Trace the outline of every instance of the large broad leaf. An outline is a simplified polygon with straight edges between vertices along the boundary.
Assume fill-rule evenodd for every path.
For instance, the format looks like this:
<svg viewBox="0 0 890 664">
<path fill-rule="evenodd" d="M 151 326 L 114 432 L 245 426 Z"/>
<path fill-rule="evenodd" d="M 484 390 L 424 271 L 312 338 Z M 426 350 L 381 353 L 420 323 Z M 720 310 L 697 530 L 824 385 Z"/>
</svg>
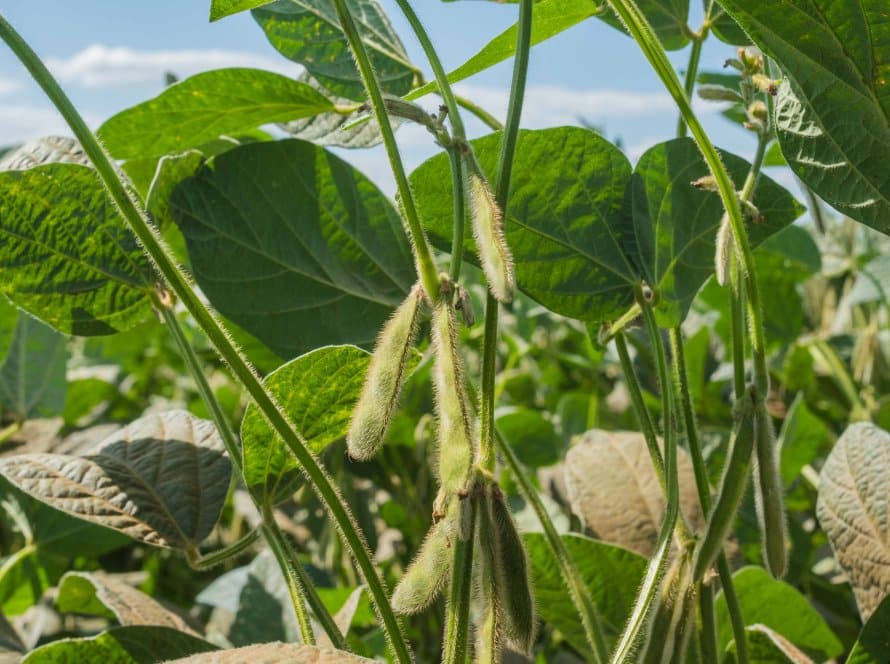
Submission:
<svg viewBox="0 0 890 664">
<path fill-rule="evenodd" d="M 155 281 L 146 257 L 107 196 L 94 171 L 88 167 L 74 164 L 55 163 L 23 171 L 0 172 L 0 291 L 16 304 L 63 332 L 79 335 L 109 334 L 132 327 L 146 316 L 150 307 L 149 294 Z"/>
<path fill-rule="evenodd" d="M 660 293 L 656 313 L 662 326 L 674 326 L 684 318 L 700 286 L 713 273 L 715 240 L 724 208 L 716 194 L 695 189 L 690 183 L 709 172 L 692 139 L 678 139 L 657 145 L 642 156 L 631 179 L 628 160 L 615 146 L 593 132 L 581 128 L 561 127 L 552 129 L 520 132 L 505 223 L 506 236 L 516 263 L 517 285 L 530 296 L 557 313 L 595 323 L 617 317 L 633 302 L 634 287 L 643 277 Z M 451 245 L 451 186 L 446 155 L 437 155 L 420 166 L 411 176 L 423 221 L 433 242 L 445 252 Z M 754 246 L 793 221 L 803 210 L 787 191 L 765 176 L 761 176 L 755 199 L 765 221 L 750 226 L 750 241 Z M 501 134 L 495 133 L 472 142 L 481 165 L 491 176 L 495 171 Z M 742 182 L 749 168 L 747 161 L 725 152 L 723 159 L 735 181 Z M 473 239 L 467 238 L 467 258 L 476 261 Z"/>
<path fill-rule="evenodd" d="M 558 437 L 553 423 L 542 415 L 539 411 L 527 409 L 514 409 L 509 412 L 497 413 L 496 423 L 498 430 L 515 452 L 524 465 L 534 468 L 549 466 L 558 462 L 565 450 L 562 440 Z"/>
<path fill-rule="evenodd" d="M 515 259 L 517 285 L 534 299 L 557 313 L 580 319 L 603 320 L 620 315 L 633 302 L 633 288 L 639 279 L 635 269 L 623 250 L 624 238 L 633 232 L 624 209 L 625 190 L 631 174 L 630 163 L 619 149 L 592 131 L 580 128 L 562 127 L 553 129 L 519 132 L 508 208 L 504 217 L 506 238 Z M 450 250 L 452 221 L 452 188 L 447 154 L 440 154 L 427 161 L 411 174 L 411 183 L 416 193 L 420 214 L 434 244 L 444 251 Z M 481 166 L 490 176 L 494 175 L 500 148 L 500 132 L 473 141 L 473 147 Z M 466 258 L 477 262 L 475 246 L 468 232 Z"/>
<path fill-rule="evenodd" d="M 665 512 L 664 493 L 660 485 L 643 435 L 635 432 L 611 432 L 595 429 L 585 433 L 568 452 L 564 466 L 566 492 L 573 510 L 597 537 L 647 556 L 654 554 L 658 534 Z M 680 486 L 681 511 L 694 530 L 701 530 L 705 522 L 699 503 L 691 460 L 687 452 L 680 447 L 677 457 Z"/>
<path fill-rule="evenodd" d="M 533 10 L 531 44 L 535 45 L 552 37 L 570 28 L 593 15 L 602 12 L 592 0 L 542 0 L 534 4 Z M 448 74 L 449 82 L 454 83 L 469 77 L 512 57 L 515 53 L 517 27 L 514 25 L 490 41 L 475 55 L 466 62 Z M 415 99 L 438 89 L 436 82 L 432 81 L 412 91 L 406 98 Z"/>
<path fill-rule="evenodd" d="M 640 266 L 646 279 L 659 292 L 660 300 L 656 312 L 662 325 L 673 326 L 682 321 L 700 287 L 714 271 L 715 240 L 723 212 L 722 199 L 715 193 L 696 189 L 689 184 L 710 172 L 693 139 L 685 138 L 661 143 L 648 150 L 640 159 L 635 168 L 631 190 L 633 223 Z M 763 218 L 762 222 L 748 225 L 749 242 L 753 248 L 772 234 L 788 225 L 804 211 L 789 192 L 765 175 L 761 175 L 753 200 Z M 747 161 L 723 151 L 722 159 L 736 185 L 740 188 L 750 167 Z"/>
<path fill-rule="evenodd" d="M 185 657 L 198 653 L 208 653 L 218 650 L 217 646 L 195 636 L 166 627 L 150 626 L 124 626 L 110 629 L 94 637 L 78 639 L 62 639 L 40 647 L 32 651 L 22 660 L 22 664 L 68 664 L 74 662 L 81 664 L 153 664 Z"/>
<path fill-rule="evenodd" d="M 821 526 L 828 536 L 838 562 L 846 573 L 854 592 L 861 616 L 866 622 L 880 601 L 890 592 L 890 502 L 890 434 L 870 423 L 861 422 L 849 426 L 835 445 L 821 471 L 817 510 L 817 515 Z"/>
<path fill-rule="evenodd" d="M 220 136 L 250 130 L 262 125 L 308 117 L 335 109 L 332 102 L 310 85 L 273 72 L 243 68 L 228 68 L 201 73 L 168 87 L 158 96 L 119 113 L 104 123 L 98 133 L 113 156 L 123 159 L 157 156 L 197 147 Z"/>
<path fill-rule="evenodd" d="M 114 529 L 154 546 L 192 550 L 209 534 L 219 517 L 231 476 L 231 463 L 224 454 L 222 443 L 212 422 L 196 419 L 185 411 L 172 411 L 144 417 L 108 437 L 97 445 L 90 454 L 81 457 L 58 454 L 25 454 L 0 458 L 0 473 L 16 486 L 30 495 L 70 514 Z"/>
<path fill-rule="evenodd" d="M 368 353 L 354 346 L 333 346 L 318 349 L 295 359 L 271 373 L 264 381 L 267 386 L 313 451 L 317 453 L 344 436 L 348 427 L 352 409 L 359 396 L 370 357 Z M 272 504 L 290 496 L 300 478 L 299 465 L 282 440 L 274 431 L 254 404 L 250 404 L 246 410 L 241 429 L 244 462 L 243 475 L 248 489 L 264 504 Z"/>
<path fill-rule="evenodd" d="M 646 559 L 623 548 L 575 534 L 562 535 L 562 540 L 587 587 L 601 619 L 607 641 L 612 642 L 621 632 L 633 605 L 639 583 L 645 573 Z M 524 533 L 523 537 L 529 557 L 534 593 L 538 610 L 544 621 L 561 632 L 572 646 L 592 660 L 593 656 L 589 649 L 581 620 L 573 604 L 568 600 L 569 592 L 544 535 L 537 533 Z"/>
<path fill-rule="evenodd" d="M 760 664 L 814 664 L 813 660 L 808 657 L 780 634 L 762 624 L 756 624 L 745 628 L 748 661 Z M 734 663 L 738 661 L 736 644 L 734 640 L 728 647 L 729 657 L 727 661 Z"/>
<path fill-rule="evenodd" d="M 761 567 L 745 567 L 734 574 L 733 579 L 742 614 L 747 625 L 759 623 L 773 630 L 810 656 L 821 662 L 842 654 L 843 646 L 820 615 L 803 595 L 787 583 L 774 579 Z M 721 593 L 716 600 L 716 615 L 719 632 L 719 651 L 723 652 L 732 639 L 732 629 L 725 599 Z"/>
<path fill-rule="evenodd" d="M 397 211 L 381 192 L 357 170 L 325 150 L 302 140 L 245 145 L 216 157 L 176 188 L 170 202 L 172 213 L 186 239 L 194 275 L 205 294 L 222 313 L 286 358 L 329 343 L 371 344 L 392 309 L 400 303 L 415 279 L 411 252 Z"/>
<path fill-rule="evenodd" d="M 6 356 L 0 365 L 0 413 L 20 421 L 33 417 L 51 417 L 62 413 L 65 404 L 66 382 L 67 339 L 45 324 L 27 315 L 17 314 L 13 337 Z M 4 315 L 5 311 L 0 311 L 0 316 Z"/>
<path fill-rule="evenodd" d="M 794 172 L 822 198 L 843 213 L 880 231 L 890 234 L 890 171 L 887 167 L 887 156 L 890 152 L 890 31 L 886 3 L 876 0 L 850 0 L 840 3 L 827 0 L 786 0 L 781 3 L 782 20 L 776 20 L 777 4 L 758 0 L 721 0 L 721 4 L 727 9 L 761 49 L 779 63 L 788 80 L 779 87 L 776 118 L 778 137 L 785 157 Z"/>
<path fill-rule="evenodd" d="M 254 17 L 264 31 L 272 46 L 288 59 L 303 65 L 310 74 L 333 94 L 361 102 L 366 96 L 363 83 L 340 23 L 334 3 L 327 0 L 279 0 L 252 11 Z M 347 4 L 357 24 L 361 37 L 383 90 L 391 94 L 402 95 L 409 91 L 418 71 L 409 61 L 402 44 L 377 0 L 347 0 Z"/>
<path fill-rule="evenodd" d="M 79 142 L 72 138 L 56 136 L 45 136 L 30 141 L 3 155 L 0 161 L 0 171 L 23 170 L 50 163 L 71 163 L 90 166 L 90 161 Z"/>
<path fill-rule="evenodd" d="M 100 616 L 117 620 L 120 625 L 151 625 L 171 628 L 197 636 L 181 617 L 162 606 L 159 602 L 137 589 L 110 575 L 81 572 L 69 572 L 61 579 L 56 600 L 56 606 L 59 611 Z"/>
<path fill-rule="evenodd" d="M 847 659 L 845 664 L 881 664 L 886 661 L 887 655 L 890 651 L 890 596 L 886 596 L 864 626 L 854 646 Z"/>
<path fill-rule="evenodd" d="M 0 358 L 5 358 L 8 352 L 14 336 L 18 321 L 19 311 L 4 297 L 0 294 Z"/>
<path fill-rule="evenodd" d="M 670 50 L 680 50 L 689 43 L 689 30 L 686 25 L 689 11 L 689 0 L 637 0 L 636 5 L 646 18 L 665 49 Z M 600 16 L 604 21 L 613 27 L 625 32 L 624 27 L 614 12 L 610 11 Z"/>
<path fill-rule="evenodd" d="M 374 660 L 363 658 L 344 651 L 321 647 L 275 642 L 193 656 L 168 662 L 168 664 L 241 664 L 245 662 L 292 662 L 296 664 L 373 664 Z"/>
</svg>

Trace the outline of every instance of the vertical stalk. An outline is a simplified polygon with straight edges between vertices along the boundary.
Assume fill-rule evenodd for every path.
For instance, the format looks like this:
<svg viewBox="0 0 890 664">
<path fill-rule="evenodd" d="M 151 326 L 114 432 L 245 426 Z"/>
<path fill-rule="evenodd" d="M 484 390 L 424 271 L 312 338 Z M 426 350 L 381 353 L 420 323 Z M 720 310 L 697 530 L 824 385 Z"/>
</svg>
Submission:
<svg viewBox="0 0 890 664">
<path fill-rule="evenodd" d="M 263 534 L 284 574 L 285 581 L 296 615 L 302 642 L 308 645 L 315 645 L 315 639 L 305 602 L 305 586 L 298 570 L 302 570 L 299 563 L 291 559 L 289 547 L 283 534 L 278 527 L 270 510 L 266 508 L 263 512 Z"/>
<path fill-rule="evenodd" d="M 209 307 L 199 298 L 140 204 L 130 194 L 109 157 L 39 57 L 4 18 L 0 15 L 0 35 L 48 96 L 66 121 L 95 168 L 110 197 L 152 261 L 156 269 L 196 321 L 222 358 L 245 388 L 276 433 L 280 435 L 296 459 L 344 538 L 365 579 L 384 630 L 399 662 L 410 662 L 411 657 L 399 623 L 389 604 L 386 588 L 374 565 L 360 530 L 329 475 L 287 418 Z"/>
<path fill-rule="evenodd" d="M 459 280 L 462 266 L 464 242 L 466 205 L 464 199 L 463 177 L 461 160 L 458 147 L 450 146 L 447 150 L 449 156 L 452 178 L 453 214 L 451 261 L 449 276 L 452 282 L 456 284 Z"/>
<path fill-rule="evenodd" d="M 473 585 L 473 545 L 478 515 L 478 498 L 473 490 L 471 495 L 464 499 L 465 504 L 460 508 L 470 510 L 468 528 L 470 535 L 465 541 L 458 537 L 454 541 L 454 554 L 449 594 L 446 609 L 446 625 L 444 639 L 444 647 L 442 659 L 443 664 L 465 664 L 469 653 L 469 645 L 468 640 L 471 593 Z"/>
<path fill-rule="evenodd" d="M 512 449 L 495 429 L 495 442 L 502 456 L 516 481 L 523 496 L 533 509 L 543 528 L 545 537 L 559 568 L 560 573 L 568 588 L 570 597 L 580 616 L 587 641 L 596 657 L 596 662 L 604 662 L 608 660 L 608 651 L 602 629 L 602 623 L 588 589 L 573 560 L 569 554 L 535 488 L 527 476 L 526 471 Z"/>
<path fill-rule="evenodd" d="M 684 81 L 684 90 L 687 98 L 691 99 L 694 89 L 700 61 L 700 57 L 703 43 L 707 36 L 708 29 L 706 23 L 702 28 L 697 37 L 693 38 Z M 685 137 L 687 133 L 687 126 L 682 113 L 678 119 L 677 131 L 676 133 L 679 138 Z"/>
<path fill-rule="evenodd" d="M 411 190 L 385 106 L 382 92 L 363 41 L 351 13 L 345 0 L 333 0 L 340 22 L 348 41 L 370 99 L 374 114 L 377 121 L 395 179 L 399 195 L 399 199 L 411 237 L 416 259 L 419 276 L 430 301 L 436 302 L 439 291 L 439 285 L 437 269 L 424 231 L 422 227 L 413 194 Z"/>
<path fill-rule="evenodd" d="M 633 662 L 635 648 L 647 622 L 656 597 L 670 551 L 673 533 L 679 517 L 679 491 L 677 469 L 677 450 L 675 433 L 672 385 L 668 371 L 664 348 L 651 305 L 644 301 L 644 296 L 637 296 L 641 303 L 645 324 L 650 336 L 655 355 L 662 395 L 662 408 L 664 415 L 665 478 L 666 482 L 666 512 L 658 538 L 654 555 L 650 560 L 630 618 L 611 660 L 613 664 Z"/>
</svg>

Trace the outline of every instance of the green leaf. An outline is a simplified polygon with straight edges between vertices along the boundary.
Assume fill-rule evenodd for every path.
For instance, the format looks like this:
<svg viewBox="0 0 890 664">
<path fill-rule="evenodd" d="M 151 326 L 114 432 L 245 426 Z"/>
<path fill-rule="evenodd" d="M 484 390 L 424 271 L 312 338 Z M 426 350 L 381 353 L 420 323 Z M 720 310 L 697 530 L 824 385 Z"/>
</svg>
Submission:
<svg viewBox="0 0 890 664">
<path fill-rule="evenodd" d="M 826 424 L 810 410 L 806 403 L 804 392 L 799 392 L 788 411 L 779 438 L 781 461 L 781 474 L 784 486 L 789 487 L 798 477 L 803 467 L 824 456 L 826 451 L 831 448 L 834 437 Z"/>
<path fill-rule="evenodd" d="M 744 567 L 733 575 L 734 585 L 746 624 L 760 623 L 781 635 L 808 655 L 822 662 L 843 653 L 843 646 L 822 617 L 810 604 L 808 600 L 794 588 L 785 582 L 773 579 L 762 567 Z M 719 632 L 719 651 L 723 652 L 732 638 L 732 631 L 725 599 L 721 592 L 716 601 L 716 615 Z"/>
<path fill-rule="evenodd" d="M 69 664 L 75 662 L 79 664 L 153 664 L 160 661 L 171 661 L 197 653 L 204 653 L 219 650 L 216 646 L 202 639 L 171 628 L 154 626 L 126 626 L 111 628 L 95 637 L 76 639 L 62 639 L 40 647 L 32 651 L 22 660 L 22 664 Z"/>
<path fill-rule="evenodd" d="M 636 4 L 641 13 L 645 16 L 659 40 L 667 51 L 683 49 L 689 42 L 687 23 L 689 8 L 689 0 L 637 0 Z M 624 27 L 614 12 L 609 11 L 599 16 L 606 23 L 626 34 Z"/>
<path fill-rule="evenodd" d="M 210 12 L 210 21 L 212 22 L 231 15 L 267 4 L 273 0 L 212 0 Z"/>
<path fill-rule="evenodd" d="M 149 293 L 155 281 L 146 257 L 107 196 L 94 171 L 85 165 L 55 163 L 27 170 L 0 172 L 0 291 L 17 305 L 65 333 L 87 336 L 109 334 L 132 327 L 146 316 L 150 308 Z"/>
<path fill-rule="evenodd" d="M 552 465 L 561 459 L 565 448 L 552 423 L 536 410 L 521 409 L 498 415 L 496 419 L 496 426 L 522 462 L 527 466 L 534 468 Z"/>
<path fill-rule="evenodd" d="M 596 3 L 589 0 L 542 0 L 533 6 L 531 44 L 536 45 L 568 29 L 603 10 L 597 8 Z M 486 44 L 480 51 L 466 62 L 448 74 L 448 81 L 453 84 L 491 67 L 513 56 L 515 52 L 517 28 L 515 24 Z M 436 82 L 432 81 L 412 91 L 405 98 L 415 99 L 439 89 Z"/>
<path fill-rule="evenodd" d="M 6 357 L 13 339 L 18 322 L 19 312 L 6 298 L 0 295 L 0 358 Z"/>
<path fill-rule="evenodd" d="M 622 548 L 576 534 L 568 534 L 560 536 L 589 591 L 603 624 L 607 642 L 613 642 L 621 632 L 635 600 L 636 592 L 645 571 L 646 560 L 641 556 Z M 581 620 L 573 604 L 568 600 L 569 592 L 544 535 L 539 533 L 524 533 L 523 538 L 530 561 L 533 590 L 541 618 L 553 627 L 559 630 L 573 647 L 589 659 L 594 659 L 587 643 Z"/>
<path fill-rule="evenodd" d="M 50 163 L 71 163 L 89 166 L 91 163 L 77 140 L 68 137 L 52 136 L 45 136 L 30 141 L 4 154 L 0 160 L 0 171 L 23 170 Z"/>
<path fill-rule="evenodd" d="M 780 64 L 787 79 L 780 87 L 776 110 L 777 131 L 783 154 L 794 172 L 822 198 L 843 213 L 886 234 L 890 234 L 890 172 L 885 165 L 890 150 L 890 62 L 887 58 L 890 30 L 885 3 L 869 0 L 852 0 L 842 3 L 827 3 L 822 0 L 786 0 L 781 4 L 782 20 L 776 21 L 776 4 L 759 0 L 721 0 L 722 4 L 762 50 Z"/>
<path fill-rule="evenodd" d="M 246 646 L 253 643 L 275 641 L 300 641 L 300 634 L 285 580 L 277 563 L 270 551 L 264 550 L 247 565 L 237 568 L 218 577 L 199 593 L 195 601 L 200 604 L 223 610 L 232 617 L 223 635 L 233 646 Z"/>
<path fill-rule="evenodd" d="M 319 147 L 301 140 L 244 145 L 214 158 L 176 188 L 170 202 L 172 214 L 185 237 L 195 279 L 209 299 L 222 313 L 286 358 L 329 343 L 371 344 L 388 315 L 402 300 L 415 279 L 412 255 L 398 212 L 374 184 L 347 163 Z"/>
<path fill-rule="evenodd" d="M 235 649 L 196 655 L 169 662 L 167 664 L 242 664 L 246 662 L 286 662 L 320 664 L 373 664 L 376 660 L 360 657 L 345 651 L 306 645 L 273 642 L 253 645 Z"/>
<path fill-rule="evenodd" d="M 39 602 L 46 589 L 52 586 L 58 576 L 58 571 L 47 569 L 34 547 L 26 547 L 0 560 L 0 613 L 7 616 L 19 615 Z"/>
<path fill-rule="evenodd" d="M 741 46 L 749 44 L 752 41 L 738 25 L 733 18 L 722 9 L 719 4 L 711 2 L 711 0 L 702 0 L 702 4 L 706 10 L 708 6 L 713 6 L 711 17 L 710 30 L 719 40 L 732 45 Z"/>
<path fill-rule="evenodd" d="M 147 192 L 145 199 L 146 208 L 160 229 L 164 229 L 173 223 L 169 205 L 169 200 L 176 186 L 186 178 L 195 174 L 204 162 L 206 155 L 198 149 L 192 149 L 179 154 L 165 155 L 158 161 L 155 173 Z"/>
<path fill-rule="evenodd" d="M 8 353 L 0 368 L 0 411 L 20 421 L 34 417 L 51 417 L 60 414 L 64 410 L 66 386 L 67 339 L 43 323 L 27 315 L 19 314 L 17 318 L 14 334 Z"/>
<path fill-rule="evenodd" d="M 748 651 L 748 661 L 760 664 L 814 664 L 813 661 L 781 635 L 766 626 L 758 624 L 745 629 L 746 640 Z M 734 640 L 728 647 L 729 661 L 736 662 L 736 644 Z"/>
<path fill-rule="evenodd" d="M 846 659 L 846 664 L 881 664 L 886 661 L 887 654 L 890 653 L 890 595 L 883 600 L 864 626 L 852 650 Z"/>
<path fill-rule="evenodd" d="M 67 612 L 94 615 L 117 620 L 120 625 L 150 625 L 166 627 L 188 633 L 195 634 L 182 618 L 162 606 L 159 602 L 132 586 L 127 584 L 111 575 L 82 572 L 70 572 L 64 575 L 59 584 L 56 600 L 56 608 L 63 613 Z"/>
<path fill-rule="evenodd" d="M 656 311 L 660 324 L 666 327 L 677 325 L 683 320 L 698 290 L 714 271 L 715 240 L 723 212 L 722 202 L 716 193 L 695 189 L 690 183 L 710 172 L 693 140 L 684 137 L 659 144 L 644 153 L 636 165 L 631 188 L 633 224 L 640 267 L 648 283 L 654 286 L 660 297 Z M 764 222 L 749 224 L 749 243 L 755 248 L 770 235 L 787 226 L 804 211 L 789 192 L 765 175 L 761 174 L 754 199 Z M 722 159 L 734 182 L 740 187 L 750 167 L 748 162 L 730 153 L 721 152 Z"/>
<path fill-rule="evenodd" d="M 849 426 L 838 440 L 821 470 L 817 507 L 817 515 L 822 528 L 828 536 L 838 564 L 845 572 L 852 587 L 863 621 L 867 621 L 884 597 L 890 593 L 890 519 L 888 515 L 890 488 L 890 434 L 869 422 L 860 422 Z"/>
<path fill-rule="evenodd" d="M 303 65 L 310 74 L 328 90 L 336 95 L 358 101 L 364 101 L 366 97 L 363 82 L 353 59 L 347 39 L 340 25 L 334 4 L 328 0 L 279 0 L 252 11 L 253 16 L 265 33 L 273 47 L 288 59 Z M 413 85 L 417 70 L 410 62 L 402 44 L 377 0 L 348 0 L 347 5 L 352 14 L 381 86 L 385 92 L 396 95 L 406 94 Z"/>
<path fill-rule="evenodd" d="M 624 208 L 625 189 L 631 174 L 630 163 L 619 149 L 595 133 L 581 128 L 561 127 L 519 133 L 511 183 L 510 204 L 504 218 L 506 240 L 514 256 L 517 286 L 530 296 L 556 313 L 585 320 L 604 320 L 620 315 L 633 302 L 633 288 L 638 279 L 636 271 L 622 249 L 629 225 Z M 439 154 L 423 164 L 411 174 L 410 180 L 416 194 L 420 215 L 433 243 L 442 251 L 450 251 L 452 219 L 452 188 L 447 154 Z M 495 172 L 502 135 L 495 133 L 471 142 L 479 162 L 491 180 Z M 466 257 L 478 264 L 474 243 L 468 232 Z"/>
<path fill-rule="evenodd" d="M 212 422 L 197 419 L 184 411 L 171 411 L 143 417 L 100 442 L 88 455 L 80 457 L 57 454 L 23 454 L 0 458 L 0 474 L 24 492 L 52 506 L 88 521 L 112 528 L 145 543 L 161 547 L 190 550 L 207 537 L 217 522 L 227 491 L 231 475 L 231 462 L 224 456 L 222 443 Z"/>
<path fill-rule="evenodd" d="M 250 130 L 265 124 L 302 118 L 334 110 L 333 104 L 327 98 L 307 84 L 273 72 L 243 68 L 228 68 L 201 73 L 168 87 L 158 96 L 119 113 L 104 123 L 97 133 L 113 156 L 120 159 L 129 159 L 163 155 L 197 147 L 220 136 Z"/>
<path fill-rule="evenodd" d="M 353 407 L 359 396 L 370 357 L 368 353 L 354 346 L 329 346 L 312 351 L 287 363 L 267 376 L 264 382 L 312 450 L 317 454 L 334 442 L 345 436 Z M 274 504 L 292 494 L 300 478 L 299 465 L 283 441 L 274 431 L 254 404 L 250 404 L 245 413 L 241 429 L 244 463 L 243 474 L 247 488 L 264 504 Z"/>
</svg>

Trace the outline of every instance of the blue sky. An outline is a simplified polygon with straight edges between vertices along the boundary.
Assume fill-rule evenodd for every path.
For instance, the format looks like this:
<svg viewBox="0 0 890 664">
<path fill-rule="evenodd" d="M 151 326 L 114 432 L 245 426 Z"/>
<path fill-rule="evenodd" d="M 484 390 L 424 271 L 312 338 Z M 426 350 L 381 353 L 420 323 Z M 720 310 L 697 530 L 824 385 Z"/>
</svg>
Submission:
<svg viewBox="0 0 890 664">
<path fill-rule="evenodd" d="M 148 2 L 97 0 L 4 0 L 3 13 L 47 62 L 93 127 L 116 112 L 162 91 L 164 71 L 171 70 L 183 76 L 218 67 L 251 66 L 297 74 L 300 68 L 276 54 L 248 13 L 208 23 L 209 0 L 155 0 Z M 603 128 L 610 139 L 620 138 L 631 159 L 635 159 L 650 145 L 673 136 L 677 120 L 673 105 L 632 40 L 594 18 L 533 49 L 523 125 L 530 128 L 575 124 L 582 118 Z M 517 5 L 467 0 L 447 3 L 436 0 L 419 0 L 414 4 L 449 70 L 467 60 L 491 38 L 515 21 Z M 68 134 L 64 125 L 8 50 L 0 48 L 0 146 L 51 133 Z M 512 66 L 508 61 L 464 82 L 459 89 L 501 117 L 505 108 Z M 704 122 L 718 145 L 748 157 L 753 149 L 753 137 L 722 119 L 712 105 L 698 104 Z M 390 193 L 393 188 L 381 149 L 349 153 L 345 155 Z M 413 167 L 436 150 L 423 130 L 409 127 L 398 132 L 408 166 Z M 423 55 L 392 0 L 381 0 L 413 60 L 428 72 Z M 706 42 L 701 68 L 718 70 L 733 49 L 713 39 Z M 685 67 L 686 51 L 671 54 L 677 68 Z M 696 0 L 691 0 L 694 9 L 690 22 L 696 28 L 701 12 Z M 473 133 L 486 133 L 482 125 L 470 123 Z"/>
</svg>

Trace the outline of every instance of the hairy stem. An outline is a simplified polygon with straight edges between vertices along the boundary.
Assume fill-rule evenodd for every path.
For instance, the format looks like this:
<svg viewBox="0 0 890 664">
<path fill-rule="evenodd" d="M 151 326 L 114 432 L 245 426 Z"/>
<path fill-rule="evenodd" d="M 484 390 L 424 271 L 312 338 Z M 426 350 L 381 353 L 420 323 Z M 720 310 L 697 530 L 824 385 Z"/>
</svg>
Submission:
<svg viewBox="0 0 890 664">
<path fill-rule="evenodd" d="M 697 38 L 693 39 L 684 80 L 684 90 L 687 98 L 691 99 L 695 86 L 700 60 L 702 46 L 707 36 L 707 23 L 702 28 Z M 679 118 L 676 133 L 679 138 L 685 137 L 687 133 L 687 126 L 682 113 Z"/>
<path fill-rule="evenodd" d="M 446 624 L 444 637 L 443 664 L 465 664 L 469 653 L 468 634 L 469 630 L 471 594 L 473 585 L 473 554 L 476 524 L 476 519 L 481 518 L 478 512 L 477 499 L 473 494 L 463 500 L 468 503 L 460 508 L 470 510 L 468 528 L 470 535 L 464 540 L 459 537 L 454 538 L 453 546 L 454 550 L 449 595 L 446 607 Z"/>
<path fill-rule="evenodd" d="M 570 598 L 580 616 L 587 641 L 596 657 L 596 662 L 604 662 L 608 660 L 608 653 L 601 621 L 590 593 L 574 562 L 570 556 L 534 486 L 531 482 L 515 453 L 503 438 L 499 431 L 495 430 L 495 442 L 507 466 L 516 480 L 521 493 L 536 514 L 543 528 L 546 541 L 557 564 L 561 575 L 569 590 Z"/>
<path fill-rule="evenodd" d="M 231 544 L 227 546 L 207 554 L 201 555 L 196 551 L 191 555 L 188 556 L 188 563 L 194 569 L 201 571 L 209 569 L 230 559 L 240 554 L 258 540 L 260 534 L 259 530 L 252 530 Z"/>
<path fill-rule="evenodd" d="M 464 197 L 463 174 L 459 148 L 455 146 L 450 146 L 447 151 L 449 156 L 452 179 L 453 213 L 451 260 L 449 275 L 451 281 L 456 284 L 459 280 L 462 266 L 464 242 L 466 207 Z"/>
<path fill-rule="evenodd" d="M 419 276 L 430 301 L 436 302 L 439 291 L 438 274 L 431 250 L 420 220 L 412 190 L 411 190 L 394 134 L 385 106 L 382 92 L 363 41 L 347 4 L 346 0 L 334 0 L 339 19 L 357 64 L 380 130 L 396 183 L 401 206 L 411 237 L 416 259 Z"/>
<path fill-rule="evenodd" d="M 411 657 L 399 623 L 389 605 L 386 588 L 375 567 L 360 530 L 330 477 L 263 385 L 249 362 L 244 358 L 214 314 L 197 295 L 140 204 L 130 194 L 109 157 L 42 61 L 4 18 L 0 15 L 0 34 L 63 116 L 95 168 L 110 197 L 152 261 L 157 271 L 191 314 L 217 351 L 253 399 L 276 433 L 280 435 L 298 462 L 337 526 L 363 574 L 382 624 L 399 662 L 410 662 Z"/>
<path fill-rule="evenodd" d="M 503 125 L 496 117 L 468 98 L 456 94 L 455 98 L 459 106 L 473 114 L 494 131 L 499 131 L 503 129 Z"/>
</svg>

